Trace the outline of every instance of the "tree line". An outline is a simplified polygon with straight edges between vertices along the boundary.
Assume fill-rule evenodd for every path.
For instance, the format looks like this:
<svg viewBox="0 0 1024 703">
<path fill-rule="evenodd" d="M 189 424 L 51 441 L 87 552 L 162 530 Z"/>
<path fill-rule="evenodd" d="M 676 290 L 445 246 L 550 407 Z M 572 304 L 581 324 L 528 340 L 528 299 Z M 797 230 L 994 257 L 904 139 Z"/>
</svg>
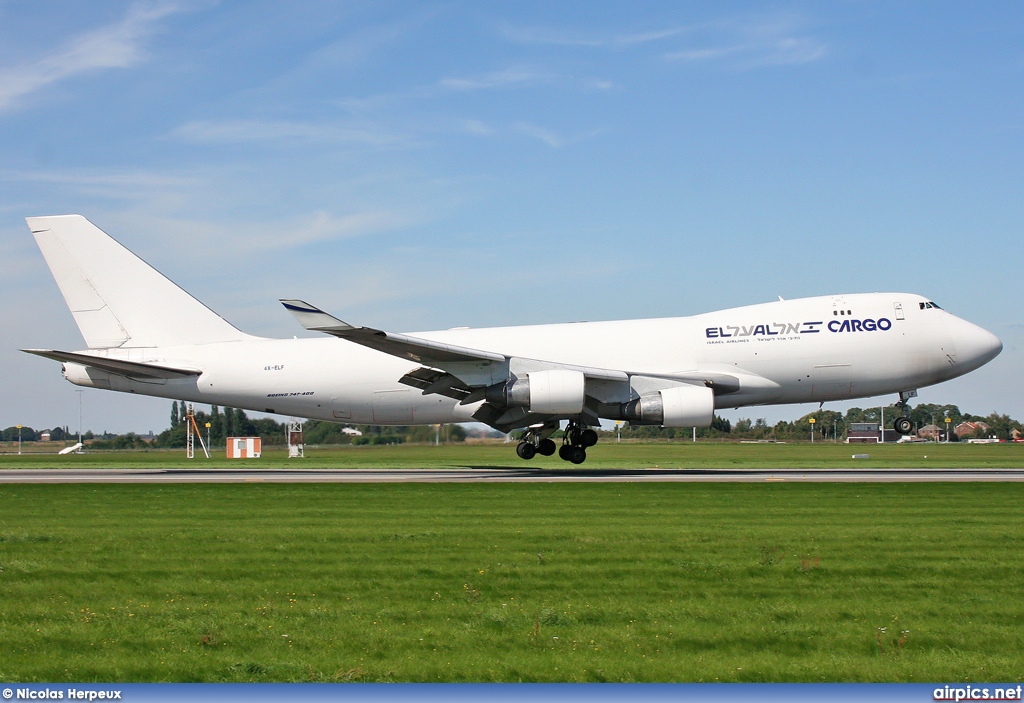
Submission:
<svg viewBox="0 0 1024 703">
<path fill-rule="evenodd" d="M 844 440 L 852 423 L 880 422 L 884 414 L 886 428 L 892 429 L 892 421 L 903 414 L 894 404 L 886 407 L 863 408 L 853 407 L 845 413 L 824 409 L 813 412 L 793 421 L 780 421 L 770 426 L 763 418 L 737 420 L 735 425 L 715 414 L 711 427 L 696 429 L 697 439 L 770 440 L 783 441 L 810 440 L 813 419 L 815 439 Z M 955 405 L 919 404 L 906 413 L 917 429 L 934 424 L 945 432 L 945 417 L 950 418 L 951 442 L 959 439 L 952 430 L 965 421 L 982 422 L 988 426 L 987 430 L 979 430 L 963 437 L 996 437 L 1003 440 L 1010 440 L 1014 430 L 1022 431 L 1022 423 L 1005 414 L 993 413 L 983 416 L 964 413 Z M 693 437 L 692 428 L 663 428 L 656 426 L 623 426 L 620 435 L 625 438 L 639 438 L 688 439 Z"/>
<path fill-rule="evenodd" d="M 445 425 L 439 431 L 432 426 L 402 426 L 348 425 L 316 420 L 305 420 L 302 426 L 304 443 L 311 445 L 332 445 L 349 444 L 362 445 L 399 444 L 407 442 L 464 441 L 467 435 L 465 429 L 458 425 Z M 255 419 L 249 417 L 242 409 L 210 406 L 210 411 L 196 410 L 194 415 L 195 423 L 203 438 L 214 448 L 224 448 L 227 437 L 242 436 L 259 436 L 266 445 L 282 445 L 286 443 L 288 424 L 268 418 Z M 187 403 L 172 402 L 170 417 L 171 426 L 156 437 L 153 446 L 171 448 L 185 447 L 187 439 Z M 355 430 L 362 434 L 348 433 L 344 429 Z"/>
<path fill-rule="evenodd" d="M 829 410 L 819 410 L 792 421 L 780 421 L 771 426 L 762 418 L 737 420 L 735 424 L 715 414 L 710 427 L 696 429 L 697 439 L 793 441 L 810 439 L 813 417 L 816 438 L 844 440 L 852 422 L 880 422 L 883 413 L 888 428 L 901 413 L 893 404 L 883 408 L 851 408 L 845 413 Z M 442 426 L 405 426 L 347 425 L 307 419 L 303 424 L 304 443 L 311 445 L 428 443 L 436 441 L 461 442 L 467 438 L 467 430 L 456 423 Z M 227 436 L 260 436 L 267 445 L 286 444 L 287 424 L 269 418 L 251 419 L 242 409 L 211 406 L 209 411 L 195 410 L 195 422 L 204 440 L 215 448 L 224 448 Z M 1014 430 L 1022 431 L 1022 423 L 1005 414 L 974 415 L 962 412 L 956 405 L 918 404 L 907 413 L 917 429 L 934 423 L 945 431 L 945 418 L 950 417 L 950 430 L 965 421 L 983 422 L 989 429 L 976 432 L 977 436 L 1011 439 Z M 95 449 L 181 448 L 186 445 L 187 403 L 172 401 L 169 427 L 151 441 L 134 433 L 117 435 L 105 432 L 98 435 L 89 430 L 81 437 Z M 692 439 L 692 428 L 664 428 L 657 426 L 632 426 L 628 424 L 604 434 L 613 436 L 619 431 L 624 438 L 645 439 Z M 77 434 L 68 431 L 67 426 L 40 431 L 24 425 L 20 430 L 22 442 L 36 442 L 43 432 L 49 432 L 51 441 L 76 441 Z M 19 428 L 12 426 L 0 431 L 0 442 L 18 442 Z M 957 436 L 951 433 L 950 440 L 957 441 Z"/>
</svg>

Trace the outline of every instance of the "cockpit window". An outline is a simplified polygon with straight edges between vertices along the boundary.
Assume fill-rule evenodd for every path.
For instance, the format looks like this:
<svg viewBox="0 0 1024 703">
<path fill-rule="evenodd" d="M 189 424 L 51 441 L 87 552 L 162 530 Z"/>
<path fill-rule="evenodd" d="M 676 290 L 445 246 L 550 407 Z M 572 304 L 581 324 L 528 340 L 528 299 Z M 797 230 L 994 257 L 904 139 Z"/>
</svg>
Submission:
<svg viewBox="0 0 1024 703">
<path fill-rule="evenodd" d="M 933 302 L 920 302 L 919 305 L 921 310 L 928 309 L 943 309 Z"/>
</svg>

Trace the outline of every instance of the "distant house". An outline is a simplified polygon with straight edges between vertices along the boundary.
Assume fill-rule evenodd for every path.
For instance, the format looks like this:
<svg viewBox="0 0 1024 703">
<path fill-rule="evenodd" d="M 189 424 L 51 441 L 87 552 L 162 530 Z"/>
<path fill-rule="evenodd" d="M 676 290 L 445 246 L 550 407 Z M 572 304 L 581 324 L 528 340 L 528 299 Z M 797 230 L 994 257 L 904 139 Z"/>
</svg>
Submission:
<svg viewBox="0 0 1024 703">
<path fill-rule="evenodd" d="M 920 438 L 936 441 L 939 440 L 943 432 L 941 428 L 934 424 L 929 424 L 919 429 L 916 435 Z"/>
<path fill-rule="evenodd" d="M 44 442 L 48 442 L 51 441 L 51 433 L 48 431 L 43 431 L 40 435 L 40 441 Z"/>
<path fill-rule="evenodd" d="M 983 434 L 988 432 L 990 428 L 986 423 L 979 421 L 966 421 L 957 425 L 954 429 L 954 433 L 960 438 L 973 435 L 979 431 Z"/>
</svg>

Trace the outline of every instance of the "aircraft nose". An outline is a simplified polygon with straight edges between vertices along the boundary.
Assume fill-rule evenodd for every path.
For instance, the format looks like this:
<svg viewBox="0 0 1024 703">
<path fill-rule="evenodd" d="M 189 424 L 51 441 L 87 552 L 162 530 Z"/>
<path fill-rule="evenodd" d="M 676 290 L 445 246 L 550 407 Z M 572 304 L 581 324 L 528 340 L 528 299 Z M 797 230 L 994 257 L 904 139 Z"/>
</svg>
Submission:
<svg viewBox="0 0 1024 703">
<path fill-rule="evenodd" d="M 969 365 L 973 368 L 977 368 L 987 363 L 996 357 L 1003 349 L 1002 341 L 990 332 L 974 324 L 961 320 L 957 327 L 955 344 L 962 363 Z"/>
</svg>

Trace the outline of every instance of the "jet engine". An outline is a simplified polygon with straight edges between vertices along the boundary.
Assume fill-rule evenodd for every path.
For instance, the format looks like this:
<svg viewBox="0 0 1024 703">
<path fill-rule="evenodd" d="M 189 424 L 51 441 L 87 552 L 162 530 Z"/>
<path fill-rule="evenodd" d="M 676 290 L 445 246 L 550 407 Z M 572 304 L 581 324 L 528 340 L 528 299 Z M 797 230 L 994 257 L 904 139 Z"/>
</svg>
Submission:
<svg viewBox="0 0 1024 703">
<path fill-rule="evenodd" d="M 488 387 L 485 392 L 485 397 L 488 402 L 507 407 L 527 407 L 531 413 L 566 416 L 579 414 L 584 407 L 585 395 L 585 377 L 582 372 L 562 369 L 551 369 L 526 373 L 526 378 L 518 378 Z"/>
<path fill-rule="evenodd" d="M 714 392 L 705 386 L 685 385 L 661 389 L 656 393 L 643 396 L 622 405 L 622 418 L 639 425 L 661 425 L 665 427 L 709 427 L 712 421 L 714 412 Z"/>
</svg>

